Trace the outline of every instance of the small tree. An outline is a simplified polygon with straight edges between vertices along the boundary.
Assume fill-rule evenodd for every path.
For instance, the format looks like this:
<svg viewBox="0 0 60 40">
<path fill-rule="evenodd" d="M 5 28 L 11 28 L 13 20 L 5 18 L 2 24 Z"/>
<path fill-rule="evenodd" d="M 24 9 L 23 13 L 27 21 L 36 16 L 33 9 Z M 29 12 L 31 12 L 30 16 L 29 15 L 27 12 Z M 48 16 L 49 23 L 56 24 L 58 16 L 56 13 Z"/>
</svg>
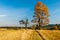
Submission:
<svg viewBox="0 0 60 40">
<path fill-rule="evenodd" d="M 27 25 L 29 24 L 28 21 L 28 19 L 24 20 L 20 20 L 19 22 L 20 24 L 24 24 L 26 29 L 27 29 Z"/>
</svg>

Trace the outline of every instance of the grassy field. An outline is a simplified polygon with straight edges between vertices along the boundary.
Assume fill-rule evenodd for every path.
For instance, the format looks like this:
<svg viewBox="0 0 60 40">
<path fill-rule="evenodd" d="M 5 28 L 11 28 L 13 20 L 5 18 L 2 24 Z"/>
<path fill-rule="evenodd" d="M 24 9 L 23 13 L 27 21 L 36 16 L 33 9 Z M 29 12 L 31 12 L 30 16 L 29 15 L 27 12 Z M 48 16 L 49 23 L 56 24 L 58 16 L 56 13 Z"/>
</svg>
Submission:
<svg viewBox="0 0 60 40">
<path fill-rule="evenodd" d="M 34 30 L 26 29 L 28 30 L 22 29 L 18 30 L 8 29 L 10 30 L 4 29 L 0 29 L 0 40 L 42 40 L 41 36 L 39 36 L 37 32 Z M 59 40 L 60 38 L 60 31 L 58 30 L 38 30 L 41 35 L 47 40 Z"/>
<path fill-rule="evenodd" d="M 40 32 L 42 36 L 43 34 L 43 37 L 47 40 L 60 40 L 60 30 L 41 30 L 38 32 Z"/>
</svg>

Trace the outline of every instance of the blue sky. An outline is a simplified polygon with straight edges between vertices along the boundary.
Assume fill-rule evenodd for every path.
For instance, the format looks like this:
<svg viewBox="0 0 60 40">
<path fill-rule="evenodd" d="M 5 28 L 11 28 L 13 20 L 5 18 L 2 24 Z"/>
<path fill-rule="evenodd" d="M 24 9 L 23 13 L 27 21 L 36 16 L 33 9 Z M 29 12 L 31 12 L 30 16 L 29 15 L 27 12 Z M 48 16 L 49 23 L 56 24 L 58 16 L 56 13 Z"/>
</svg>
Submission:
<svg viewBox="0 0 60 40">
<path fill-rule="evenodd" d="M 22 19 L 26 19 L 24 18 L 28 17 L 29 21 L 33 18 L 32 15 L 33 17 L 34 8 L 36 4 L 39 0 L 0 0 L 0 26 L 19 26 L 19 22 L 18 21 Z M 49 11 L 50 17 L 49 16 L 50 22 L 50 24 L 60 24 L 60 0 L 42 0 L 41 1 L 43 3 L 47 6 Z"/>
</svg>

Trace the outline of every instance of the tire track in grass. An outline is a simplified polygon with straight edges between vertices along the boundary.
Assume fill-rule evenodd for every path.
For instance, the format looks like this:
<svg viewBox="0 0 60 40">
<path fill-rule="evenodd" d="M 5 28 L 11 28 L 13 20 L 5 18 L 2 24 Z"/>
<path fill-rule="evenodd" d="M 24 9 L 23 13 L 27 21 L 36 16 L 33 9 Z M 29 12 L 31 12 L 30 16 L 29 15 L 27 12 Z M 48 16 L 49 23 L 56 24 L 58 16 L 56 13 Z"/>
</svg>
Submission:
<svg viewBox="0 0 60 40">
<path fill-rule="evenodd" d="M 38 35 L 43 39 L 41 40 L 45 40 L 45 38 L 40 34 L 42 33 L 40 33 L 36 30 L 35 30 L 37 34 L 38 32 Z"/>
<path fill-rule="evenodd" d="M 37 34 L 35 30 L 24 30 L 23 34 L 22 32 L 21 40 L 42 40 L 42 38 Z"/>
<path fill-rule="evenodd" d="M 31 37 L 32 37 L 32 40 L 42 40 L 42 39 L 38 34 L 38 32 L 37 34 L 35 30 L 34 29 Z"/>
<path fill-rule="evenodd" d="M 24 30 L 24 32 L 22 34 L 21 40 L 31 40 L 32 30 Z"/>
</svg>

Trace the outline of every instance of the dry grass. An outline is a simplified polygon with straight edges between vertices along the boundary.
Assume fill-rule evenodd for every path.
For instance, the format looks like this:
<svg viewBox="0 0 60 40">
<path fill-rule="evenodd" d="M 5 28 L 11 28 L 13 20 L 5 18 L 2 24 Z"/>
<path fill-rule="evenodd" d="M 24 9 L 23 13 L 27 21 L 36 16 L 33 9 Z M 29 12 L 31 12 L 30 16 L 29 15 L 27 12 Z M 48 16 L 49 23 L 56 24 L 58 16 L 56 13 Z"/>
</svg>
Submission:
<svg viewBox="0 0 60 40">
<path fill-rule="evenodd" d="M 36 39 L 40 40 L 40 36 L 33 30 L 28 30 L 22 29 L 18 30 L 8 29 L 10 30 L 4 29 L 0 29 L 0 40 L 38 40 Z"/>
<path fill-rule="evenodd" d="M 60 40 L 60 30 L 41 30 L 39 31 L 46 40 Z"/>
<path fill-rule="evenodd" d="M 0 29 L 0 40 L 42 40 L 42 38 L 34 31 L 36 30 L 28 30 L 22 29 L 18 30 L 8 29 L 10 30 L 4 29 Z M 60 31 L 58 30 L 39 30 L 41 31 L 38 30 L 46 40 L 60 40 Z"/>
<path fill-rule="evenodd" d="M 23 32 L 23 30 L 10 30 L 2 29 L 4 30 L 0 30 L 0 40 L 20 40 Z M 19 34 L 20 34 L 20 35 L 19 36 Z"/>
</svg>

